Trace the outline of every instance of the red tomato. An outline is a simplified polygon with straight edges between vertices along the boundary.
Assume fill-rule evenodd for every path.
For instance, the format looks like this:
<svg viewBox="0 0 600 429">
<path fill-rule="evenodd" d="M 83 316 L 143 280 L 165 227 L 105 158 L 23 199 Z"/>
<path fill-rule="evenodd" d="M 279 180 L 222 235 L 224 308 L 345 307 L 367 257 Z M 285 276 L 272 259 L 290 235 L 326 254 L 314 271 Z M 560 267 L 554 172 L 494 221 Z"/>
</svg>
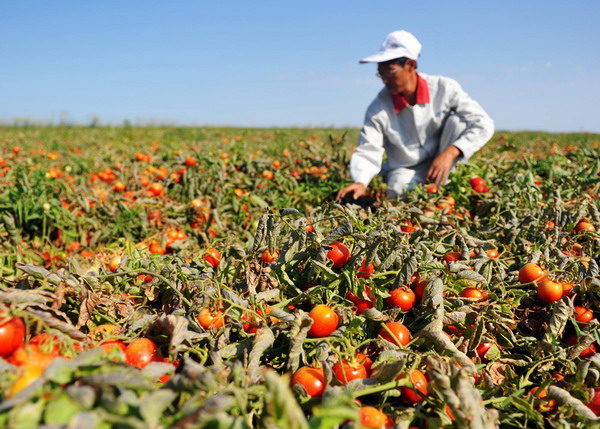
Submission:
<svg viewBox="0 0 600 429">
<path fill-rule="evenodd" d="M 383 327 L 380 329 L 379 334 L 382 338 L 394 344 L 399 345 L 406 346 L 410 341 L 411 337 L 410 332 L 402 323 L 398 322 L 389 322 L 384 325 L 389 329 L 392 335 Z"/>
<path fill-rule="evenodd" d="M 444 255 L 443 260 L 447 262 L 453 262 L 458 261 L 463 258 L 460 252 L 452 251 L 453 252 L 449 252 Z"/>
<path fill-rule="evenodd" d="M 219 265 L 221 257 L 221 253 L 217 249 L 213 248 L 209 248 L 204 256 L 204 260 L 206 260 L 209 264 L 215 268 Z"/>
<path fill-rule="evenodd" d="M 423 280 L 418 282 L 414 284 L 414 288 L 415 296 L 418 301 L 421 301 L 423 298 L 425 288 L 427 284 L 427 280 Z"/>
<path fill-rule="evenodd" d="M 327 256 L 333 263 L 333 268 L 340 268 L 344 266 L 348 262 L 350 258 L 350 252 L 348 248 L 342 243 L 338 241 L 333 241 L 330 245 L 332 249 L 328 251 Z"/>
<path fill-rule="evenodd" d="M 367 266 L 366 261 L 367 263 L 366 257 L 362 262 L 361 266 L 359 268 L 358 272 L 357 277 L 362 278 L 369 278 L 374 271 L 374 265 L 371 261 Z"/>
<path fill-rule="evenodd" d="M 439 189 L 436 185 L 430 185 L 426 188 L 426 192 L 430 194 L 437 193 L 438 193 Z"/>
<path fill-rule="evenodd" d="M 299 383 L 305 390 L 310 397 L 321 397 L 325 389 L 326 385 L 323 369 L 305 366 L 298 369 L 292 376 L 290 384 L 292 386 Z"/>
<path fill-rule="evenodd" d="M 362 314 L 366 309 L 373 308 L 374 304 L 372 295 L 371 294 L 371 290 L 367 285 L 364 289 L 364 294 L 370 297 L 370 299 L 366 299 L 362 298 L 355 294 L 350 291 L 346 292 L 346 298 L 354 304 L 357 310 L 357 314 Z"/>
<path fill-rule="evenodd" d="M 485 185 L 485 181 L 483 178 L 476 176 L 475 176 L 471 178 L 469 184 L 470 182 L 471 187 L 474 188 L 478 186 L 482 186 Z"/>
<path fill-rule="evenodd" d="M 594 315 L 592 311 L 591 310 L 584 307 L 579 306 L 575 306 L 574 309 L 576 322 L 577 321 L 581 323 L 587 323 L 594 319 Z"/>
<path fill-rule="evenodd" d="M 380 410 L 374 407 L 369 406 L 359 407 L 359 414 L 360 422 L 363 427 L 370 428 L 381 429 L 390 428 L 394 427 L 394 423 L 392 419 Z"/>
<path fill-rule="evenodd" d="M 367 378 L 367 371 L 364 365 L 358 364 L 353 365 L 344 360 L 343 364 L 339 361 L 334 364 L 333 368 L 333 372 L 335 376 L 341 383 L 345 384 L 350 381 L 357 379 L 362 379 Z"/>
<path fill-rule="evenodd" d="M 600 416 L 600 387 L 596 387 L 594 390 L 594 394 L 591 401 L 587 404 L 588 409 L 589 407 L 596 416 Z"/>
<path fill-rule="evenodd" d="M 538 284 L 537 288 L 537 292 L 538 296 L 543 302 L 547 303 L 551 303 L 557 301 L 562 298 L 563 294 L 563 288 L 562 284 L 549 280 L 545 280 Z"/>
<path fill-rule="evenodd" d="M 310 311 L 309 315 L 313 320 L 313 324 L 308 333 L 311 337 L 315 337 L 319 338 L 328 336 L 338 328 L 339 318 L 335 311 L 326 305 L 322 304 L 319 304 Z"/>
<path fill-rule="evenodd" d="M 10 356 L 17 348 L 24 343 L 25 333 L 25 327 L 22 319 L 18 317 L 13 317 L 0 325 L 0 357 Z M 4 315 L 0 315 L 0 320 L 6 316 Z"/>
<path fill-rule="evenodd" d="M 415 293 L 409 288 L 405 287 L 400 287 L 402 288 L 395 289 L 390 292 L 390 297 L 386 298 L 386 303 L 391 307 L 400 307 L 403 311 L 407 311 L 414 307 L 416 299 Z"/>
<path fill-rule="evenodd" d="M 409 403 L 413 404 L 424 401 L 424 397 L 428 395 L 427 384 L 427 380 L 424 374 L 418 369 L 414 369 L 410 374 L 410 378 L 411 386 L 400 386 L 401 394 L 401 399 Z M 395 379 L 399 380 L 406 377 L 406 374 L 402 374 Z M 422 394 L 420 394 L 414 391 L 416 390 Z"/>
<path fill-rule="evenodd" d="M 125 350 L 125 361 L 129 364 L 141 368 L 147 366 L 155 356 L 157 351 L 157 346 L 153 341 L 147 338 L 138 338 L 128 345 Z"/>
<path fill-rule="evenodd" d="M 370 376 L 371 372 L 371 368 L 373 363 L 372 359 L 368 356 L 360 352 L 356 354 L 356 359 L 358 363 L 363 365 L 367 371 L 367 375 Z"/>
<path fill-rule="evenodd" d="M 589 347 L 585 349 L 580 353 L 579 358 L 584 359 L 592 356 L 596 354 L 596 347 L 595 343 L 591 343 Z M 576 334 L 572 334 L 565 341 L 568 346 L 572 346 L 578 343 L 578 338 Z"/>
<path fill-rule="evenodd" d="M 489 188 L 487 186 L 483 185 L 478 185 L 474 187 L 473 186 L 473 190 L 478 193 L 485 193 L 489 192 Z"/>
<path fill-rule="evenodd" d="M 482 361 L 487 361 L 486 354 L 489 350 L 494 344 L 495 343 L 482 343 L 476 348 L 476 352 L 479 357 L 480 357 Z"/>
</svg>

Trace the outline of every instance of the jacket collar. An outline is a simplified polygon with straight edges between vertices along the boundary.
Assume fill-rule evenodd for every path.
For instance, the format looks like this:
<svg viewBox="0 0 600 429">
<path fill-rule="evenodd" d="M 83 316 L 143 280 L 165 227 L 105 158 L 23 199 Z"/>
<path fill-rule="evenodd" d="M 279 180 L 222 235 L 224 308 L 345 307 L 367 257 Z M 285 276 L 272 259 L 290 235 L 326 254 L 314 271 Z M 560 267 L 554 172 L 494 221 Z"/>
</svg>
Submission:
<svg viewBox="0 0 600 429">
<path fill-rule="evenodd" d="M 426 104 L 430 103 L 430 95 L 428 86 L 426 80 L 417 73 L 416 103 L 417 104 Z M 405 98 L 399 94 L 391 94 L 392 100 L 394 105 L 394 109 L 396 113 L 400 113 L 405 107 L 409 105 Z"/>
</svg>

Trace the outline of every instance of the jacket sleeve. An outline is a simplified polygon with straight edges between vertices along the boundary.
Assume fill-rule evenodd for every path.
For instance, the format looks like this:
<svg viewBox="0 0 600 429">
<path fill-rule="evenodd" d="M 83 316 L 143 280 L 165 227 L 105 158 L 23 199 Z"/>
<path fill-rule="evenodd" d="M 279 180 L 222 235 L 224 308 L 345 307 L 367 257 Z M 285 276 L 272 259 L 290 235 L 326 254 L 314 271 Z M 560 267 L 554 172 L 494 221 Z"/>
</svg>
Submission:
<svg viewBox="0 0 600 429">
<path fill-rule="evenodd" d="M 479 104 L 468 95 L 456 81 L 452 79 L 448 79 L 448 89 L 450 101 L 450 107 L 465 120 L 467 124 L 467 128 L 453 145 L 460 149 L 463 154 L 462 160 L 466 161 L 478 150 L 485 145 L 492 136 L 494 132 L 494 122 Z"/>
<path fill-rule="evenodd" d="M 382 124 L 378 120 L 375 114 L 376 112 L 372 104 L 367 111 L 364 123 L 360 133 L 358 146 L 352 155 L 350 161 L 350 174 L 353 181 L 368 185 L 373 178 L 378 174 L 381 169 L 384 151 L 384 136 Z"/>
</svg>

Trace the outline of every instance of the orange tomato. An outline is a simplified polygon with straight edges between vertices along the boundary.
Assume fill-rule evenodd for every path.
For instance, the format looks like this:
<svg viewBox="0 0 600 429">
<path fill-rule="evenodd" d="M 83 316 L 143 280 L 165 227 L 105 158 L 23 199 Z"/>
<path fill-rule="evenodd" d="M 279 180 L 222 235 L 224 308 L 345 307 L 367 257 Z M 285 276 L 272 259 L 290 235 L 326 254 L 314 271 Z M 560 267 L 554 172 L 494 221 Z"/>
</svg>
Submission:
<svg viewBox="0 0 600 429">
<path fill-rule="evenodd" d="M 562 298 L 563 294 L 563 288 L 561 284 L 547 279 L 538 284 L 537 291 L 538 296 L 543 302 L 547 303 L 551 303 L 557 301 Z"/>
<path fill-rule="evenodd" d="M 309 317 L 313 319 L 313 323 L 308 333 L 310 337 L 315 337 L 319 338 L 328 336 L 337 329 L 339 321 L 339 317 L 332 308 L 323 304 L 319 304 L 312 309 L 309 313 Z"/>
<path fill-rule="evenodd" d="M 535 282 L 539 283 L 547 279 L 546 271 L 536 264 L 532 263 L 526 263 L 519 271 L 518 276 L 520 283 L 524 284 L 528 283 Z"/>
<path fill-rule="evenodd" d="M 223 327 L 224 323 L 224 316 L 223 311 L 219 310 L 213 312 L 207 307 L 201 309 L 198 315 L 198 321 L 201 326 L 205 329 L 219 329 Z"/>
<path fill-rule="evenodd" d="M 394 423 L 392 419 L 380 410 L 374 407 L 370 406 L 359 407 L 359 417 L 361 426 L 367 428 L 381 429 L 390 428 L 394 427 Z"/>
<path fill-rule="evenodd" d="M 290 384 L 293 387 L 296 383 L 302 386 L 310 397 L 321 397 L 326 387 L 326 383 L 324 373 L 322 368 L 317 368 L 306 366 L 299 368 L 292 376 Z"/>
<path fill-rule="evenodd" d="M 483 291 L 482 291 L 475 287 L 468 287 L 461 291 L 460 296 L 462 297 L 469 298 L 473 298 L 479 300 L 486 299 L 489 297 L 487 293 Z"/>
</svg>

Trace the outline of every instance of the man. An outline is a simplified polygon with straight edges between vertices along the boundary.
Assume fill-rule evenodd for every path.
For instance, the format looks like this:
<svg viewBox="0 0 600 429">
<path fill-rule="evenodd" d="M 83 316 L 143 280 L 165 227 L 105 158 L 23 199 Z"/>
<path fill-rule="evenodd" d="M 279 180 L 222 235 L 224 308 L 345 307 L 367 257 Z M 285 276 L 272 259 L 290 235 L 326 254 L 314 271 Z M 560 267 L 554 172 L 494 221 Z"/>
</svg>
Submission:
<svg viewBox="0 0 600 429">
<path fill-rule="evenodd" d="M 366 193 L 366 189 L 371 180 L 381 172 L 387 185 L 387 197 L 392 198 L 403 195 L 404 191 L 415 184 L 426 182 L 441 185 L 446 182 L 449 173 L 456 161 L 466 161 L 491 138 L 494 131 L 493 122 L 479 104 L 468 96 L 454 79 L 417 73 L 417 62 L 421 49 L 421 44 L 411 33 L 402 30 L 392 32 L 385 38 L 379 52 L 364 59 L 359 63 L 378 63 L 378 74 L 385 86 L 368 108 L 357 148 L 350 159 L 350 173 L 354 182 L 339 191 L 338 200 L 350 195 L 355 199 Z M 382 166 L 383 154 L 387 153 L 387 165 Z"/>
</svg>

